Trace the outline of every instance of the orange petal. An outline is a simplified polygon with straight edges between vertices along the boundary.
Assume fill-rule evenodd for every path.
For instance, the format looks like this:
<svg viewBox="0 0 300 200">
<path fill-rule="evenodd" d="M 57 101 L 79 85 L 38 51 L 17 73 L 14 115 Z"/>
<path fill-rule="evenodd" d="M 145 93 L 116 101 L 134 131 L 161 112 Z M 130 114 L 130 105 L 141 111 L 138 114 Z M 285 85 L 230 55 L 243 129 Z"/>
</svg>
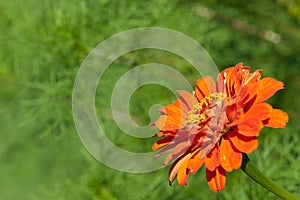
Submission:
<svg viewBox="0 0 300 200">
<path fill-rule="evenodd" d="M 230 86 L 235 89 L 232 91 L 238 92 L 241 88 L 241 86 L 250 72 L 249 68 L 245 68 L 244 65 L 243 67 L 241 62 L 237 68 L 237 66 L 235 67 L 237 71 L 233 74 L 232 73 L 231 80 L 232 78 L 231 82 L 235 85 Z"/>
<path fill-rule="evenodd" d="M 166 136 L 175 136 L 177 133 L 177 129 L 174 131 L 171 130 L 167 131 L 159 131 L 155 136 L 159 137 Z"/>
<path fill-rule="evenodd" d="M 247 137 L 238 133 L 234 131 L 230 131 L 228 134 L 228 136 L 230 140 L 234 146 L 238 151 L 246 153 L 250 153 L 258 147 L 258 141 L 256 137 L 255 136 L 249 137 Z"/>
<path fill-rule="evenodd" d="M 216 87 L 216 91 L 219 92 L 223 92 L 224 94 L 225 87 L 224 83 L 225 83 L 224 75 L 221 73 L 219 73 L 217 77 Z"/>
<path fill-rule="evenodd" d="M 256 93 L 259 87 L 259 82 L 255 82 L 257 83 L 253 83 L 248 85 L 243 85 L 238 94 L 241 98 L 241 101 L 243 105 L 247 105 L 248 102 L 248 105 L 250 101 L 251 101 L 254 97 L 256 101 Z"/>
<path fill-rule="evenodd" d="M 282 111 L 278 109 L 273 109 L 269 119 L 268 119 L 263 122 L 265 126 L 273 127 L 274 128 L 285 128 L 287 123 L 289 119 L 287 113 Z"/>
<path fill-rule="evenodd" d="M 176 160 L 171 167 L 169 173 L 169 183 L 171 186 L 173 181 L 177 175 L 178 171 L 180 167 L 186 160 L 191 155 L 189 154 L 186 155 Z"/>
<path fill-rule="evenodd" d="M 232 89 L 233 92 L 238 90 L 235 90 L 235 87 L 240 86 L 241 82 L 242 82 L 241 77 L 242 79 L 241 74 L 248 74 L 244 72 L 247 71 L 249 71 L 248 67 L 244 67 L 243 64 L 244 63 L 238 63 L 238 64 L 232 67 L 225 69 L 218 75 L 217 80 L 217 91 L 220 92 L 226 92 L 223 90 L 227 89 L 227 95 Z M 241 71 L 244 69 L 246 71 Z"/>
<path fill-rule="evenodd" d="M 184 90 L 177 90 L 177 91 L 181 96 L 179 98 L 183 104 L 184 102 L 185 104 L 189 109 L 189 110 L 192 109 L 193 105 L 197 104 L 198 103 L 195 97 L 190 93 Z M 182 104 L 181 107 L 183 106 Z"/>
<path fill-rule="evenodd" d="M 243 135 L 249 137 L 254 136 L 258 136 L 260 132 L 260 131 L 263 127 L 263 125 L 262 121 L 256 118 L 247 118 L 247 121 L 245 121 L 245 120 L 237 125 L 238 132 Z"/>
<path fill-rule="evenodd" d="M 220 159 L 219 146 L 216 144 L 215 146 L 207 156 L 205 160 L 205 165 L 208 170 L 213 171 L 214 171 L 216 167 L 220 165 Z"/>
<path fill-rule="evenodd" d="M 266 100 L 275 94 L 278 90 L 283 89 L 284 84 L 280 81 L 275 80 L 277 79 L 269 78 L 264 78 L 260 80 L 260 84 L 259 88 L 257 92 L 257 101 L 258 103 L 262 102 Z"/>
<path fill-rule="evenodd" d="M 273 109 L 272 106 L 267 103 L 260 103 L 252 106 L 245 114 L 244 118 L 246 121 L 250 121 L 246 118 L 255 118 L 261 121 L 266 119 L 269 118 L 270 115 Z"/>
<path fill-rule="evenodd" d="M 181 111 L 180 107 L 175 104 L 176 105 L 172 104 L 169 104 L 171 105 L 168 105 L 160 109 L 160 111 L 169 116 L 171 116 L 180 120 L 177 121 L 180 121 Z"/>
<path fill-rule="evenodd" d="M 229 97 L 233 96 L 237 91 L 235 91 L 235 89 L 237 82 L 236 77 L 237 79 L 237 74 L 240 70 L 244 68 L 243 64 L 241 63 L 239 63 L 233 67 L 228 68 L 226 69 L 221 72 L 221 76 L 223 77 L 223 81 L 225 86 L 226 95 Z"/>
<path fill-rule="evenodd" d="M 225 137 L 223 137 L 221 142 L 220 149 L 220 158 L 222 167 L 228 172 L 230 172 L 234 169 L 236 169 L 240 168 L 242 160 L 242 153 L 235 148 L 231 143 L 229 139 Z"/>
<path fill-rule="evenodd" d="M 211 170 L 206 169 L 206 176 L 208 183 L 209 187 L 215 192 L 217 192 L 224 189 L 226 181 L 226 171 L 220 166 L 219 166 L 213 171 L 209 171 Z"/>
<path fill-rule="evenodd" d="M 181 186 L 185 185 L 187 180 L 190 173 L 190 170 L 187 168 L 190 157 L 194 154 L 189 154 L 187 158 L 185 160 L 180 166 L 178 170 L 177 176 L 177 180 L 178 182 Z"/>
<path fill-rule="evenodd" d="M 241 98 L 241 100 L 243 103 L 244 104 L 253 99 L 253 98 L 256 94 L 256 92 L 259 86 L 259 80 L 261 76 L 262 70 L 256 70 L 255 72 L 251 73 L 249 73 L 250 69 L 249 67 L 246 71 L 246 69 L 242 69 L 238 75 L 241 74 L 240 77 L 241 80 L 242 78 L 242 82 L 239 88 L 236 88 L 236 90 Z M 235 85 L 237 85 L 236 83 Z"/>
<path fill-rule="evenodd" d="M 172 151 L 174 147 L 176 144 L 176 143 L 171 142 L 165 146 L 164 145 L 164 149 L 163 147 L 155 156 L 154 159 L 155 159 L 168 152 Z M 169 156 L 172 155 L 171 153 Z M 167 159 L 166 157 L 165 161 Z"/>
<path fill-rule="evenodd" d="M 248 73 L 246 78 L 245 79 L 243 83 L 243 85 L 247 85 L 255 83 L 259 81 L 262 73 L 262 70 L 257 70 L 252 73 Z"/>
<path fill-rule="evenodd" d="M 167 119 L 167 115 L 162 115 L 153 123 L 158 129 L 162 130 L 162 128 L 163 128 L 165 124 Z"/>
<path fill-rule="evenodd" d="M 169 116 L 164 114 L 160 116 L 154 124 L 156 127 L 163 131 L 175 131 L 180 128 L 181 124 L 181 121 L 176 118 L 178 117 Z"/>
<path fill-rule="evenodd" d="M 187 169 L 187 165 L 190 158 L 198 152 L 196 151 L 192 153 L 189 153 L 176 160 L 173 164 L 170 170 L 169 175 L 169 184 L 172 185 L 172 183 L 176 176 L 177 176 L 178 183 L 181 185 L 185 185 L 187 179 L 190 172 L 190 171 L 191 170 Z"/>
<path fill-rule="evenodd" d="M 174 144 L 170 144 L 170 148 L 172 148 L 172 153 L 166 157 L 165 162 L 164 160 L 164 165 L 166 165 L 170 163 L 170 162 L 176 158 L 177 158 L 184 154 L 188 148 L 188 142 L 186 141 L 184 141 L 180 143 L 179 144 L 175 142 Z M 169 146 L 164 147 L 167 148 L 169 148 Z"/>
<path fill-rule="evenodd" d="M 169 144 L 174 138 L 175 137 L 169 136 L 164 138 L 163 138 L 159 140 L 155 143 L 153 144 L 152 149 L 152 150 L 156 150 L 165 146 Z"/>
<path fill-rule="evenodd" d="M 193 174 L 195 174 L 198 170 L 203 164 L 205 160 L 205 158 L 200 158 L 199 153 L 198 155 L 199 150 L 194 156 L 190 158 L 188 163 L 188 167 Z"/>
<path fill-rule="evenodd" d="M 239 122 L 239 120 L 243 118 L 244 116 L 243 108 L 238 104 L 235 103 L 226 107 L 226 113 L 229 121 L 231 121 L 231 122 L 230 126 L 234 126 L 235 125 Z"/>
<path fill-rule="evenodd" d="M 177 144 L 173 149 L 173 153 L 175 154 L 178 154 L 179 153 L 187 150 L 190 143 L 188 141 L 184 141 L 179 143 L 177 141 L 176 145 Z"/>
<path fill-rule="evenodd" d="M 175 155 L 171 153 L 171 154 L 168 155 L 164 161 L 163 165 L 165 166 L 169 164 L 170 162 L 176 158 L 176 156 Z"/>
<path fill-rule="evenodd" d="M 172 105 L 176 107 L 180 110 L 182 115 L 184 115 L 186 112 L 190 110 L 190 108 L 187 104 L 186 106 L 186 103 L 181 101 L 181 99 L 177 98 Z"/>
<path fill-rule="evenodd" d="M 197 80 L 197 85 L 195 91 L 196 96 L 198 100 L 200 100 L 207 96 L 216 91 L 215 84 L 213 80 L 210 76 L 206 76 L 202 78 Z"/>
<path fill-rule="evenodd" d="M 258 136 L 260 132 L 260 131 L 263 127 L 263 125 L 262 121 L 269 118 L 273 109 L 269 104 L 265 103 L 260 103 L 252 106 L 251 107 L 244 115 L 243 119 L 239 121 L 238 126 L 237 124 L 238 131 L 239 133 L 244 135 L 247 136 Z"/>
</svg>

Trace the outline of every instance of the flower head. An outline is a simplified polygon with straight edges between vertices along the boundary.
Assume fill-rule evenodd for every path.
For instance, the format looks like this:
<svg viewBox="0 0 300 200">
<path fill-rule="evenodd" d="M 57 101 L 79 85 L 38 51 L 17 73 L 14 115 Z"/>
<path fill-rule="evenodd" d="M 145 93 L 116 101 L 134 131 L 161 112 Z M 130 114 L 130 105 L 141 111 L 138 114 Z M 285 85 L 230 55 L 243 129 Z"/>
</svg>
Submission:
<svg viewBox="0 0 300 200">
<path fill-rule="evenodd" d="M 257 148 L 258 144 L 257 137 L 264 126 L 279 128 L 284 128 L 288 120 L 288 115 L 284 112 L 280 110 L 272 108 L 272 106 L 264 102 L 279 90 L 283 88 L 283 83 L 272 78 L 261 78 L 262 71 L 258 70 L 252 73 L 250 71 L 250 67 L 237 64 L 236 66 L 226 69 L 219 74 L 215 83 L 209 75 L 198 80 L 196 88 L 193 94 L 183 90 L 179 91 L 180 97 L 172 104 L 165 106 L 160 110 L 161 114 L 154 125 L 160 129 L 156 135 L 162 138 L 155 143 L 152 147 L 153 150 L 161 149 L 155 157 L 168 153 L 164 163 L 166 165 L 175 159 L 169 173 L 169 181 L 171 185 L 176 176 L 180 185 L 185 185 L 188 177 L 190 173 L 195 174 L 200 167 L 204 164 L 206 168 L 206 176 L 208 184 L 213 191 L 218 191 L 224 189 L 226 180 L 226 172 L 230 172 L 241 167 L 242 159 L 242 153 L 250 153 Z"/>
</svg>

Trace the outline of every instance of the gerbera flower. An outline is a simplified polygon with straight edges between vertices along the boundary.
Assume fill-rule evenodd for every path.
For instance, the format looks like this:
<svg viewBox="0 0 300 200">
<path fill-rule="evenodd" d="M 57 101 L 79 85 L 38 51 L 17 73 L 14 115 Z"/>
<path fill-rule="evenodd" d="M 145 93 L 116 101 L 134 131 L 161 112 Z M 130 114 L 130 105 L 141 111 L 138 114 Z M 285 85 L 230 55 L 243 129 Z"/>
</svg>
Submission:
<svg viewBox="0 0 300 200">
<path fill-rule="evenodd" d="M 180 185 L 185 185 L 188 177 L 190 173 L 195 174 L 200 167 L 204 164 L 206 168 L 206 176 L 208 184 L 213 191 L 218 191 L 224 189 L 226 180 L 226 172 L 230 172 L 241 167 L 242 159 L 242 153 L 250 153 L 257 148 L 258 144 L 257 137 L 264 126 L 276 128 L 284 128 L 288 120 L 288 115 L 284 112 L 274 108 L 264 101 L 271 97 L 277 91 L 283 88 L 283 83 L 272 78 L 265 78 L 261 79 L 261 69 L 250 74 L 250 67 L 237 64 L 236 66 L 226 69 L 219 74 L 215 83 L 209 75 L 198 80 L 196 88 L 193 94 L 186 91 L 178 91 L 180 97 L 172 104 L 165 106 L 160 110 L 161 116 L 153 124 L 161 130 L 155 135 L 163 138 L 157 141 L 152 147 L 153 150 L 161 149 L 156 156 L 157 157 L 165 153 L 169 153 L 164 162 L 165 165 L 175 160 L 170 169 L 169 176 L 169 180 L 170 186 L 176 177 Z"/>
</svg>

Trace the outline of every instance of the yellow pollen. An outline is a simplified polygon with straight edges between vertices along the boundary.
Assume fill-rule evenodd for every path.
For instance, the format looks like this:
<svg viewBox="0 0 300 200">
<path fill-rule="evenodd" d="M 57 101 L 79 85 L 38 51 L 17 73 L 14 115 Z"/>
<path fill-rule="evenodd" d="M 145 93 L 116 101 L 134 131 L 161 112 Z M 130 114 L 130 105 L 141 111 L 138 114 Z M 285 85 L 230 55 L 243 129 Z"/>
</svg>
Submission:
<svg viewBox="0 0 300 200">
<path fill-rule="evenodd" d="M 211 99 L 215 101 L 222 100 L 227 96 L 223 93 L 213 93 L 211 94 L 210 95 Z"/>
<path fill-rule="evenodd" d="M 210 112 L 205 112 L 201 114 L 200 113 L 204 106 L 207 106 L 212 102 L 223 100 L 225 98 L 225 94 L 223 93 L 213 93 L 208 96 L 207 96 L 200 100 L 200 102 L 192 106 L 194 107 L 188 112 L 188 118 L 186 122 L 189 123 L 199 123 L 205 121 L 207 118 L 207 114 Z"/>
</svg>

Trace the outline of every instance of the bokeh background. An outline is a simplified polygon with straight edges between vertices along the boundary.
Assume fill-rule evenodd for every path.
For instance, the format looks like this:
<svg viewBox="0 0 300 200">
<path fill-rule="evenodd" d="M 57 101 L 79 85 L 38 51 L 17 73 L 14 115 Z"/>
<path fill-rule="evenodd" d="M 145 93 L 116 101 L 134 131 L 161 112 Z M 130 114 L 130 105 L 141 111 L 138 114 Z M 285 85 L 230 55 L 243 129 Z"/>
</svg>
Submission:
<svg viewBox="0 0 300 200">
<path fill-rule="evenodd" d="M 300 199 L 300 42 L 300 2 L 295 0 L 260 1 L 254 0 L 248 2 L 229 0 L 206 0 L 202 1 L 164 0 L 145 1 L 131 0 L 126 1 L 104 0 L 32 0 L 28 1 L 14 0 L 0 0 L 0 169 L 0 199 L 6 200 L 25 199 L 35 200 L 48 199 L 62 200 L 69 199 L 113 200 L 192 199 L 280 199 L 258 185 L 239 170 L 228 174 L 226 189 L 218 193 L 210 192 L 205 179 L 205 170 L 201 169 L 196 175 L 190 176 L 187 186 L 181 187 L 176 183 L 170 188 L 167 179 L 169 166 L 158 171 L 144 174 L 132 174 L 116 171 L 105 166 L 93 158 L 83 146 L 76 132 L 72 116 L 71 101 L 73 82 L 80 65 L 88 54 L 98 43 L 115 34 L 133 28 L 155 26 L 164 27 L 179 31 L 197 40 L 210 54 L 220 70 L 240 62 L 252 66 L 252 70 L 263 69 L 263 77 L 271 76 L 285 83 L 285 89 L 280 91 L 268 101 L 275 107 L 284 110 L 290 115 L 290 121 L 286 129 L 276 129 L 264 128 L 259 138 L 260 146 L 250 156 L 252 160 L 262 172 Z M 116 126 L 112 117 L 110 107 L 110 96 L 115 83 L 127 71 L 135 66 L 146 63 L 155 62 L 171 66 L 182 74 L 193 84 L 199 77 L 192 66 L 180 57 L 163 51 L 153 50 L 141 50 L 124 55 L 110 66 L 99 83 L 95 105 L 99 119 L 108 137 L 121 148 L 137 152 L 150 152 L 154 138 L 142 139 L 129 137 Z M 133 119 L 140 125 L 146 125 L 151 122 L 147 111 L 154 104 L 166 105 L 175 100 L 175 95 L 167 89 L 158 85 L 148 85 L 140 88 L 133 95 L 130 102 L 130 111 Z"/>
</svg>

